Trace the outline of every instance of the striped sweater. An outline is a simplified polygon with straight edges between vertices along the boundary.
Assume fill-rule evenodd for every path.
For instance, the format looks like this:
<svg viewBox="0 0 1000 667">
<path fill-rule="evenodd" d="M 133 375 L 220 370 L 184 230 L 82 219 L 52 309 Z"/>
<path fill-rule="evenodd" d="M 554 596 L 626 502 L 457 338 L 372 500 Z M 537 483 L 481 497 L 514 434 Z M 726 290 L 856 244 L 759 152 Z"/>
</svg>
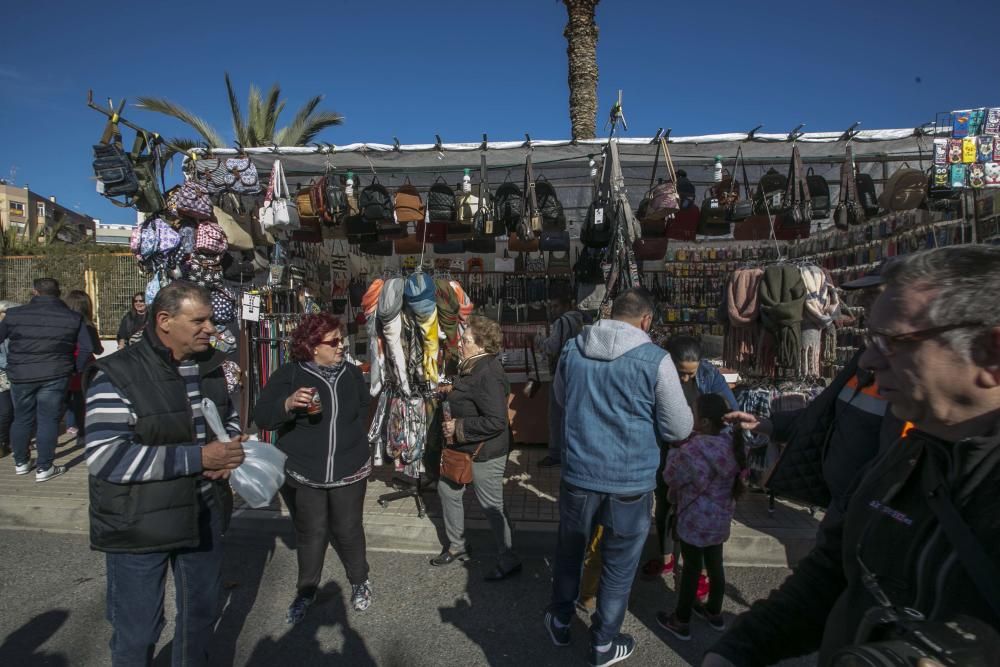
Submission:
<svg viewBox="0 0 1000 667">
<path fill-rule="evenodd" d="M 194 360 L 180 363 L 177 369 L 184 379 L 194 420 L 195 441 L 188 443 L 164 447 L 143 445 L 134 439 L 135 414 L 127 398 L 122 395 L 103 371 L 97 371 L 89 386 L 86 401 L 85 455 L 90 475 L 109 482 L 123 484 L 172 479 L 202 473 L 201 448 L 215 437 L 208 438 L 206 422 L 202 414 L 198 364 Z M 226 430 L 232 438 L 240 434 L 240 420 L 234 405 L 230 404 L 228 414 L 223 415 Z"/>
</svg>

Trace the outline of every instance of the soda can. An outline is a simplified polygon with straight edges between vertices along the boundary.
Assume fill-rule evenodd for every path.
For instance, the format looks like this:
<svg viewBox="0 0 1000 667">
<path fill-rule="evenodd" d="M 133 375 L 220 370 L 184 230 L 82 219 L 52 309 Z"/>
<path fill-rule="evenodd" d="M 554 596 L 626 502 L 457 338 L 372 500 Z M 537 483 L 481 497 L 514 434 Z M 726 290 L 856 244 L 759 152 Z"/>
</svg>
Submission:
<svg viewBox="0 0 1000 667">
<path fill-rule="evenodd" d="M 307 411 L 307 415 L 316 415 L 322 413 L 322 405 L 318 388 L 311 388 L 312 396 Z"/>
</svg>

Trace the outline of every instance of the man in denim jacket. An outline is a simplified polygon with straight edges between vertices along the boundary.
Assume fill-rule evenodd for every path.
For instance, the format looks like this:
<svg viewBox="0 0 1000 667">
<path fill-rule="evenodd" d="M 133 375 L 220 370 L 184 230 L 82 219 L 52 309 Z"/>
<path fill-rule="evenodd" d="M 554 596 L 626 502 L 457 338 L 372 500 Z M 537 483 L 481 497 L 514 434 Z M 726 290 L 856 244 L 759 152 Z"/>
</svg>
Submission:
<svg viewBox="0 0 1000 667">
<path fill-rule="evenodd" d="M 562 478 L 559 503 L 560 523 L 557 551 L 553 571 L 553 597 L 544 620 L 551 639 L 558 646 L 569 645 L 569 627 L 579 589 L 581 564 L 595 524 L 604 526 L 600 593 L 591 631 L 591 665 L 607 665 L 626 659 L 635 649 L 635 639 L 619 632 L 625 614 L 630 588 L 649 527 L 656 470 L 659 462 L 659 441 L 677 441 L 689 436 L 694 422 L 669 353 L 652 343 L 647 333 L 653 318 L 653 305 L 649 293 L 640 287 L 624 291 L 614 302 L 611 318 L 589 327 L 564 346 L 554 381 L 554 396 L 562 411 Z"/>
</svg>

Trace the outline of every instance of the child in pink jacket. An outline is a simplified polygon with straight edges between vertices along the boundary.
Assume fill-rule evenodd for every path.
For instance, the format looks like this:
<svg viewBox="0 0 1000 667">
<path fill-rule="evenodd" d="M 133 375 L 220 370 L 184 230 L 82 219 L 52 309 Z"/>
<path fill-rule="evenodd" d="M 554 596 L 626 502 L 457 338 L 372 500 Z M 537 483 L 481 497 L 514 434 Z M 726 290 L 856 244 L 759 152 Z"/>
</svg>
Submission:
<svg viewBox="0 0 1000 667">
<path fill-rule="evenodd" d="M 672 614 L 661 612 L 657 614 L 658 623 L 681 640 L 690 640 L 690 617 L 693 612 L 705 618 L 713 629 L 721 631 L 726 628 L 721 612 L 725 588 L 725 578 L 723 566 L 723 545 L 729 538 L 736 500 L 743 491 L 746 463 L 742 431 L 726 431 L 723 417 L 731 408 L 720 394 L 703 394 L 696 399 L 694 412 L 697 434 L 674 448 L 668 454 L 663 476 L 674 497 L 677 516 L 676 532 L 680 541 L 683 564 L 676 609 Z M 696 589 L 699 575 L 703 567 L 707 570 L 709 582 L 709 599 L 704 606 L 696 602 Z"/>
</svg>

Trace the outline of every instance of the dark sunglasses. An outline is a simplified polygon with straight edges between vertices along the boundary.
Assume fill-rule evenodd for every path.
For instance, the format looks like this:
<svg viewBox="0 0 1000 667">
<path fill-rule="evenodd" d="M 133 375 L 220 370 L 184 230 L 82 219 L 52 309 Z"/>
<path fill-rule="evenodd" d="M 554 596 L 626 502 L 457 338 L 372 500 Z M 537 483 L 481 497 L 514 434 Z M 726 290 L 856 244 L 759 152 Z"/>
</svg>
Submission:
<svg viewBox="0 0 1000 667">
<path fill-rule="evenodd" d="M 343 343 L 343 337 L 336 337 L 329 341 L 321 341 L 321 345 L 327 345 L 334 348 L 341 346 Z"/>
</svg>

